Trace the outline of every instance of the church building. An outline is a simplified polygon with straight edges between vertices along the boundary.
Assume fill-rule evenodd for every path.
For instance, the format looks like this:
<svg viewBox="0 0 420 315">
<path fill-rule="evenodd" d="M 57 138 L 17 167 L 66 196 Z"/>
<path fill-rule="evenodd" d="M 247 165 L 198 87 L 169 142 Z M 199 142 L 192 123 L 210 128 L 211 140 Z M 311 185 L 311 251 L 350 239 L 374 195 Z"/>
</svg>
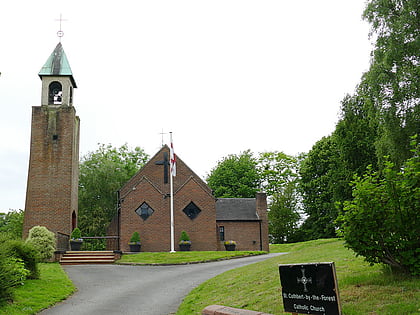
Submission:
<svg viewBox="0 0 420 315">
<path fill-rule="evenodd" d="M 257 193 L 256 198 L 215 198 L 209 186 L 198 176 L 177 156 L 176 161 L 176 174 L 173 178 L 173 195 L 175 250 L 178 250 L 178 242 L 182 231 L 187 231 L 191 241 L 191 250 L 198 251 L 207 251 L 224 250 L 224 240 L 232 240 L 236 242 L 236 250 L 269 250 L 268 237 L 267 203 L 265 193 Z M 142 252 L 171 251 L 171 236 L 170 183 L 169 160 L 170 150 L 168 146 L 163 146 L 138 173 L 133 176 L 119 191 L 119 205 L 118 218 L 108 233 L 120 235 L 120 250 L 129 251 L 129 241 L 131 236 L 136 230 L 141 236 Z"/>
<path fill-rule="evenodd" d="M 169 173 L 169 160 L 170 150 L 168 146 L 163 146 L 150 161 L 119 190 L 117 213 L 108 230 L 108 235 L 118 240 L 118 244 L 112 244 L 109 249 L 117 249 L 125 252 L 129 251 L 129 241 L 133 232 L 140 232 L 142 251 L 160 252 L 178 249 L 178 241 L 182 231 L 188 232 L 191 242 L 191 251 L 207 251 L 224 250 L 224 241 L 231 240 L 236 241 L 236 250 L 269 250 L 268 238 L 267 202 L 265 193 L 257 193 L 255 198 L 215 198 L 209 186 L 198 176 L 177 156 L 176 161 L 176 177 Z M 58 248 L 66 250 L 71 232 L 77 226 L 78 212 L 79 146 L 80 121 L 73 104 L 73 90 L 77 87 L 66 55 L 60 41 L 39 72 L 42 83 L 41 105 L 32 107 L 31 141 L 23 233 L 25 239 L 32 227 L 38 225 L 44 226 L 57 235 Z M 173 203 L 173 222 L 171 218 L 171 198 Z"/>
</svg>

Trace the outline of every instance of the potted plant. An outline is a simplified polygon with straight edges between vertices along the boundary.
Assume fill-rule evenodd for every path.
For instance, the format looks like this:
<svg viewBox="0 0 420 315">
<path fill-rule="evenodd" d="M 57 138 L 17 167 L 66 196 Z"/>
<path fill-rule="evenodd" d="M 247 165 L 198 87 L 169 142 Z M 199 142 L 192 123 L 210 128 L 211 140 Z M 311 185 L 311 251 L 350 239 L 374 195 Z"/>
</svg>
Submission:
<svg viewBox="0 0 420 315">
<path fill-rule="evenodd" d="M 141 245 L 139 233 L 136 230 L 132 235 L 130 239 L 129 245 L 130 249 L 130 252 L 140 252 L 141 248 Z"/>
<path fill-rule="evenodd" d="M 224 244 L 226 251 L 235 251 L 236 246 L 236 242 L 232 240 L 227 240 L 229 241 L 225 241 Z"/>
<path fill-rule="evenodd" d="M 80 229 L 76 227 L 72 232 L 70 238 L 70 247 L 72 251 L 80 251 L 83 241 L 83 240 L 81 237 L 81 233 Z"/>
<path fill-rule="evenodd" d="M 190 251 L 191 246 L 191 242 L 189 236 L 186 231 L 183 231 L 182 230 L 180 239 L 179 244 L 180 251 Z"/>
</svg>

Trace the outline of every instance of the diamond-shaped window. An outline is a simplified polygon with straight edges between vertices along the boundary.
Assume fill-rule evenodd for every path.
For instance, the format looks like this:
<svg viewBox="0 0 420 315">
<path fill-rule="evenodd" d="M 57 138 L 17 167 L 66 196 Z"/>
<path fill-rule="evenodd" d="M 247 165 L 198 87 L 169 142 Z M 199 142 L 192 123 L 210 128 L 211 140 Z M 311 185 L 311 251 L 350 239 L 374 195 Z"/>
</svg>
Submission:
<svg viewBox="0 0 420 315">
<path fill-rule="evenodd" d="M 183 210 L 184 213 L 192 220 L 196 218 L 199 214 L 202 211 L 192 202 L 190 202 Z"/>
<path fill-rule="evenodd" d="M 144 220 L 146 220 L 153 214 L 154 210 L 145 202 L 144 202 L 140 205 L 141 206 L 134 211 Z"/>
</svg>

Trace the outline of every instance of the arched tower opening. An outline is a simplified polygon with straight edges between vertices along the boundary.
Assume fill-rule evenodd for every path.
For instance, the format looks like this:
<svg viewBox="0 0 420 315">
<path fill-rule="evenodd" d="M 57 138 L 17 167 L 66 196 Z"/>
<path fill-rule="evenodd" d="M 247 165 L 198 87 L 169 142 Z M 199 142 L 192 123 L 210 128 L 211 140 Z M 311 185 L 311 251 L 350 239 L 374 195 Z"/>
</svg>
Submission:
<svg viewBox="0 0 420 315">
<path fill-rule="evenodd" d="M 62 97 L 63 91 L 61 83 L 57 81 L 54 81 L 50 83 L 49 88 L 49 92 L 48 105 L 61 105 L 62 103 Z"/>
</svg>

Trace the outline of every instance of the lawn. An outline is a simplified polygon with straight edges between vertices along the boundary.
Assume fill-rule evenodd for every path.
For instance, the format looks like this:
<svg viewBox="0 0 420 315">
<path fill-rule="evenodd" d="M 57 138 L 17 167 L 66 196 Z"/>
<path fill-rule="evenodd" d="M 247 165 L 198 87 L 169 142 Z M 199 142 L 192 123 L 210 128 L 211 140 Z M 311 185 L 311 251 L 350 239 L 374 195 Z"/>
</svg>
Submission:
<svg viewBox="0 0 420 315">
<path fill-rule="evenodd" d="M 283 309 L 278 268 L 278 264 L 334 261 L 336 266 L 338 280 L 343 313 L 347 315 L 372 314 L 414 314 L 420 314 L 420 279 L 408 276 L 392 274 L 387 268 L 380 265 L 370 266 L 359 257 L 355 257 L 354 253 L 343 246 L 343 241 L 335 239 L 312 241 L 294 244 L 276 245 L 271 246 L 271 252 L 289 252 L 289 254 L 269 259 L 265 261 L 226 272 L 205 282 L 190 292 L 179 308 L 177 315 L 201 314 L 201 310 L 208 305 L 216 304 L 265 312 L 273 314 L 286 314 Z"/>
<path fill-rule="evenodd" d="M 177 315 L 201 314 L 201 310 L 208 305 L 217 304 L 260 311 L 275 314 L 284 314 L 282 304 L 280 283 L 278 269 L 278 264 L 334 261 L 336 266 L 343 314 L 348 315 L 364 314 L 379 315 L 403 314 L 408 315 L 420 314 L 420 278 L 393 274 L 386 268 L 380 265 L 371 267 L 360 258 L 356 257 L 353 252 L 344 248 L 342 240 L 334 239 L 271 246 L 271 252 L 288 252 L 289 254 L 265 260 L 265 261 L 226 272 L 205 282 L 190 292 L 178 310 Z M 64 299 L 76 290 L 58 263 L 40 264 L 41 278 L 37 280 L 27 280 L 24 285 L 16 288 L 14 302 L 0 307 L 0 314 L 16 315 L 25 314 L 34 314 Z M 166 253 L 142 253 L 123 256 L 122 262 L 146 264 L 189 263 L 225 259 L 230 256 L 259 254 L 263 252 L 238 252 L 188 252 Z"/>
<path fill-rule="evenodd" d="M 40 279 L 34 280 L 26 280 L 24 285 L 15 288 L 14 293 L 15 297 L 13 303 L 9 303 L 5 305 L 0 306 L 0 314 L 15 315 L 35 314 L 44 309 L 66 298 L 75 291 L 75 287 L 69 279 L 58 263 L 42 263 L 39 265 L 40 269 Z"/>
<path fill-rule="evenodd" d="M 141 264 L 145 265 L 162 264 L 185 264 L 214 261 L 228 259 L 250 256 L 259 255 L 266 253 L 262 251 L 180 251 L 175 253 L 161 252 L 142 252 L 137 254 L 123 255 L 121 259 L 116 263 L 123 264 Z"/>
</svg>

